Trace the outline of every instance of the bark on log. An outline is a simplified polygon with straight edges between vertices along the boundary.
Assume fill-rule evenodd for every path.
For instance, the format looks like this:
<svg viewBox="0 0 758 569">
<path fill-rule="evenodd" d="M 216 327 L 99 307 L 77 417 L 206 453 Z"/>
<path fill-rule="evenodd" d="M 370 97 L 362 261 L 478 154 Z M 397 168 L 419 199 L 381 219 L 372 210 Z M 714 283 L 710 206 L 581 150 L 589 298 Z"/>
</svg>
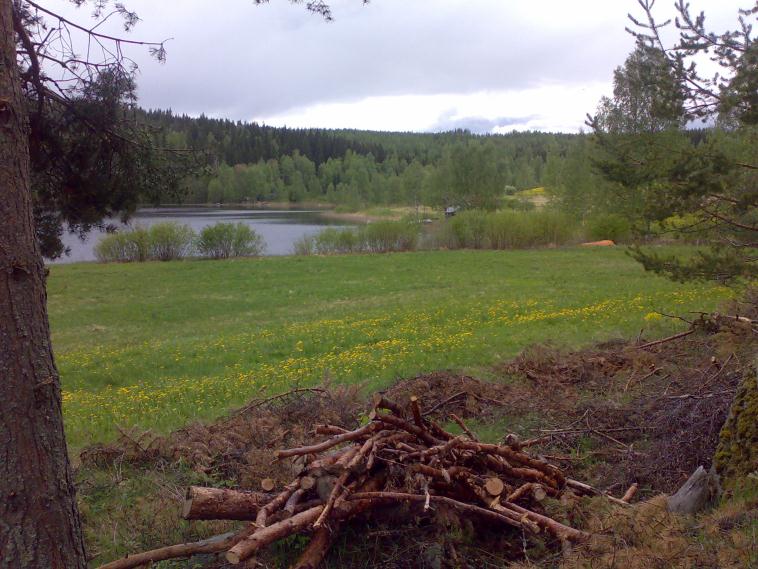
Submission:
<svg viewBox="0 0 758 569">
<path fill-rule="evenodd" d="M 316 454 L 342 443 L 359 439 L 373 432 L 377 427 L 377 423 L 369 423 L 363 427 L 351 432 L 341 434 L 321 443 L 304 447 L 276 451 L 275 455 L 277 459 L 285 458 L 293 456 L 308 454 Z"/>
<path fill-rule="evenodd" d="M 283 509 L 291 515 L 294 514 L 296 508 L 298 504 L 305 492 L 302 488 L 297 488 L 287 500 Z"/>
<path fill-rule="evenodd" d="M 291 496 L 299 487 L 299 481 L 296 480 L 285 487 L 283 491 L 264 506 L 259 509 L 255 523 L 259 527 L 265 527 L 268 516 L 283 506 Z"/>
<path fill-rule="evenodd" d="M 502 506 L 525 516 L 536 523 L 541 527 L 549 531 L 562 540 L 567 540 L 573 542 L 580 542 L 589 539 L 590 535 L 586 532 L 567 526 L 548 517 L 526 509 L 516 504 L 508 502 L 501 502 Z"/>
<path fill-rule="evenodd" d="M 487 519 L 515 527 L 521 528 L 524 526 L 518 521 L 500 513 L 466 503 L 445 496 L 433 495 L 428 497 L 431 502 L 436 503 L 442 503 L 461 511 L 477 515 Z M 347 500 L 390 501 L 391 502 L 417 502 L 422 504 L 426 502 L 428 496 L 424 495 L 396 492 L 358 492 L 347 497 Z"/>
<path fill-rule="evenodd" d="M 333 436 L 343 434 L 350 432 L 349 430 L 341 427 L 332 425 L 325 424 L 323 425 L 317 425 L 314 429 L 314 433 L 318 435 L 326 435 Z"/>
<path fill-rule="evenodd" d="M 254 533 L 229 549 L 225 558 L 232 564 L 236 565 L 251 557 L 262 548 L 278 540 L 300 531 L 314 522 L 323 510 L 325 506 L 317 506 L 269 526 L 257 529 Z"/>
<path fill-rule="evenodd" d="M 269 502 L 273 497 L 273 495 L 255 492 L 194 486 L 190 486 L 187 491 L 182 511 L 182 518 L 189 520 L 254 520 L 260 507 Z"/>
<path fill-rule="evenodd" d="M 309 475 L 305 476 L 301 476 L 299 484 L 300 484 L 300 488 L 307 491 L 315 487 L 316 483 L 316 479 L 312 476 Z"/>
<path fill-rule="evenodd" d="M 337 499 L 346 491 L 345 487 L 347 480 L 350 475 L 350 471 L 345 470 L 336 482 L 324 506 L 323 510 L 314 524 L 314 529 L 318 529 L 322 527 L 326 521 Z"/>
<path fill-rule="evenodd" d="M 487 453 L 502 457 L 506 459 L 510 462 L 514 462 L 541 472 L 552 481 L 552 485 L 558 488 L 562 487 L 565 483 L 565 478 L 559 469 L 548 463 L 531 457 L 522 452 L 514 450 L 510 447 L 492 444 L 481 443 L 470 441 L 464 441 L 461 446 L 479 453 Z"/>
<path fill-rule="evenodd" d="M 621 499 L 623 502 L 630 503 L 636 494 L 638 490 L 639 485 L 637 483 L 633 483 L 627 490 Z"/>
<path fill-rule="evenodd" d="M 218 535 L 201 541 L 173 545 L 136 554 L 102 565 L 97 569 L 130 569 L 164 560 L 188 557 L 199 554 L 208 554 L 219 553 L 232 547 L 238 542 L 252 534 L 256 528 L 251 524 L 239 532 L 235 532 Z"/>
<path fill-rule="evenodd" d="M 526 495 L 531 495 L 536 501 L 541 502 L 547 497 L 547 491 L 539 484 L 530 482 L 522 485 L 507 496 L 506 501 L 509 502 L 514 502 Z"/>
<path fill-rule="evenodd" d="M 428 432 L 396 416 L 390 415 L 378 415 L 377 420 L 394 426 L 406 431 L 414 435 L 418 438 L 431 446 L 435 446 L 443 442 L 437 439 Z"/>
<path fill-rule="evenodd" d="M 323 504 L 304 511 L 288 519 L 278 522 L 267 527 L 258 529 L 246 539 L 241 541 L 228 551 L 226 557 L 230 563 L 237 564 L 250 558 L 262 548 L 277 540 L 302 530 L 313 523 L 319 516 L 324 508 Z M 342 521 L 358 514 L 373 506 L 372 501 L 357 501 L 355 502 L 335 507 L 330 521 Z M 384 477 L 376 476 L 368 480 L 361 488 L 372 492 L 384 484 Z"/>
<path fill-rule="evenodd" d="M 414 395 L 410 397 L 410 406 L 415 425 L 422 429 L 426 429 L 423 421 L 419 404 L 417 396 Z"/>
<path fill-rule="evenodd" d="M 296 562 L 292 565 L 290 569 L 316 569 L 320 566 L 339 531 L 340 522 L 336 522 L 332 527 L 325 526 L 315 531 L 308 545 Z"/>
<path fill-rule="evenodd" d="M 468 427 L 463 420 L 454 413 L 450 413 L 450 417 L 455 423 L 459 425 L 464 432 L 472 441 L 479 442 L 478 438 Z"/>
<path fill-rule="evenodd" d="M 526 480 L 543 484 L 545 486 L 557 491 L 554 486 L 555 482 L 552 478 L 548 478 L 544 473 L 530 468 L 512 467 L 500 457 L 488 455 L 486 459 L 487 465 L 493 470 L 516 480 Z"/>
<path fill-rule="evenodd" d="M 404 415 L 402 408 L 396 403 L 392 401 L 387 399 L 380 393 L 376 393 L 372 396 L 373 408 L 376 409 L 385 409 L 391 411 L 395 415 L 403 419 Z"/>
</svg>

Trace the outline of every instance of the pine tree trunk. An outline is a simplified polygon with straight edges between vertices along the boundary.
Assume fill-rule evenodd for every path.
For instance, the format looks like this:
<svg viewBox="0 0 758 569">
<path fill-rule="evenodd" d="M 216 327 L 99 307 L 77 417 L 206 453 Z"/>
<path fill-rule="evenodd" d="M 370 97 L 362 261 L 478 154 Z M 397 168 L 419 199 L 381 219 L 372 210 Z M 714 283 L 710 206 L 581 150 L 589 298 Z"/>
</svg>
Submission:
<svg viewBox="0 0 758 569">
<path fill-rule="evenodd" d="M 12 18 L 12 0 L 0 0 L 0 569 L 86 569 L 86 563 L 81 528 L 63 429 L 59 376 L 53 360 L 46 304 L 44 267 L 34 235 L 30 183 L 28 139 L 23 101 L 18 74 Z"/>
</svg>

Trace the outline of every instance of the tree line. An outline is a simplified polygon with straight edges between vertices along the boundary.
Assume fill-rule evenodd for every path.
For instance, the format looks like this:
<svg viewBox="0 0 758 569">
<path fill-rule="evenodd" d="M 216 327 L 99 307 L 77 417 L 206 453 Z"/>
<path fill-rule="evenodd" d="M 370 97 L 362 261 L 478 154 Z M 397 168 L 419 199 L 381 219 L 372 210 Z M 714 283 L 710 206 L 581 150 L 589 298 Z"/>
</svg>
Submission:
<svg viewBox="0 0 758 569">
<path fill-rule="evenodd" d="M 580 144 L 584 137 L 580 135 L 533 132 L 517 132 L 501 135 L 479 135 L 463 130 L 440 133 L 401 133 L 347 130 L 281 128 L 205 117 L 178 116 L 168 111 L 140 111 L 139 116 L 153 127 L 156 146 L 205 152 L 208 168 L 183 179 L 180 191 L 149 195 L 148 200 L 190 203 L 298 202 L 314 201 L 355 206 L 374 204 L 423 204 L 494 208 L 499 196 L 509 188 L 514 191 L 540 186 L 544 181 L 548 160 L 561 162 L 573 146 Z"/>
</svg>

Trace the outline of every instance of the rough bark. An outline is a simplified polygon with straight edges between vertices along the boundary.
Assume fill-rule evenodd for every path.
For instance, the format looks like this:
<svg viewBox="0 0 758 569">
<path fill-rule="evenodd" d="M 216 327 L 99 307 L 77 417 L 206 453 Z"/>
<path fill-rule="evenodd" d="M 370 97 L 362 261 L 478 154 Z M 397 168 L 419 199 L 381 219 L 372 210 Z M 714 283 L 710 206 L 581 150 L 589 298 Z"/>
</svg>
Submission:
<svg viewBox="0 0 758 569">
<path fill-rule="evenodd" d="M 63 428 L 59 375 L 54 363 L 46 307 L 45 270 L 35 237 L 32 210 L 27 126 L 18 72 L 11 0 L 0 0 L 0 383 L 0 546 L 0 568 L 84 569 L 87 564 Z"/>
<path fill-rule="evenodd" d="M 192 486 L 188 488 L 182 512 L 182 518 L 189 520 L 211 520 L 215 519 L 238 520 L 254 520 L 257 515 L 258 509 L 270 501 L 273 495 L 247 491 Z"/>
<path fill-rule="evenodd" d="M 99 569 L 132 569 L 136 567 L 146 566 L 164 560 L 188 557 L 199 554 L 209 554 L 222 552 L 236 544 L 240 540 L 252 533 L 253 529 L 246 528 L 241 532 L 232 532 L 216 536 L 196 542 L 174 545 L 156 549 L 125 557 L 101 566 Z"/>
<path fill-rule="evenodd" d="M 317 569 L 321 564 L 325 558 L 334 540 L 338 533 L 340 522 L 334 522 L 335 527 L 324 526 L 315 531 L 311 540 L 306 548 L 296 562 L 292 565 L 290 569 Z"/>
</svg>

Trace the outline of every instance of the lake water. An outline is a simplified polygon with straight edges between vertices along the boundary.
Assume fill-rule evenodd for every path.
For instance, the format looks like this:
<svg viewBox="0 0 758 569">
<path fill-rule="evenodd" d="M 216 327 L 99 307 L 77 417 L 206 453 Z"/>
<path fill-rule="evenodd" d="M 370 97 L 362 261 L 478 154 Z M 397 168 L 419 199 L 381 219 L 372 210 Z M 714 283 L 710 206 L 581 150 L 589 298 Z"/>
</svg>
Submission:
<svg viewBox="0 0 758 569">
<path fill-rule="evenodd" d="M 188 225 L 198 232 L 204 227 L 219 222 L 243 222 L 261 234 L 266 244 L 265 255 L 284 255 L 293 253 L 293 242 L 304 236 L 316 233 L 328 225 L 346 225 L 345 223 L 329 219 L 319 211 L 305 210 L 237 209 L 202 207 L 180 207 L 175 208 L 147 208 L 138 210 L 128 224 L 147 226 L 160 222 L 171 221 Z M 64 231 L 63 243 L 70 248 L 70 254 L 51 262 L 64 263 L 95 261 L 94 247 L 105 233 L 94 229 L 85 240 Z"/>
</svg>

